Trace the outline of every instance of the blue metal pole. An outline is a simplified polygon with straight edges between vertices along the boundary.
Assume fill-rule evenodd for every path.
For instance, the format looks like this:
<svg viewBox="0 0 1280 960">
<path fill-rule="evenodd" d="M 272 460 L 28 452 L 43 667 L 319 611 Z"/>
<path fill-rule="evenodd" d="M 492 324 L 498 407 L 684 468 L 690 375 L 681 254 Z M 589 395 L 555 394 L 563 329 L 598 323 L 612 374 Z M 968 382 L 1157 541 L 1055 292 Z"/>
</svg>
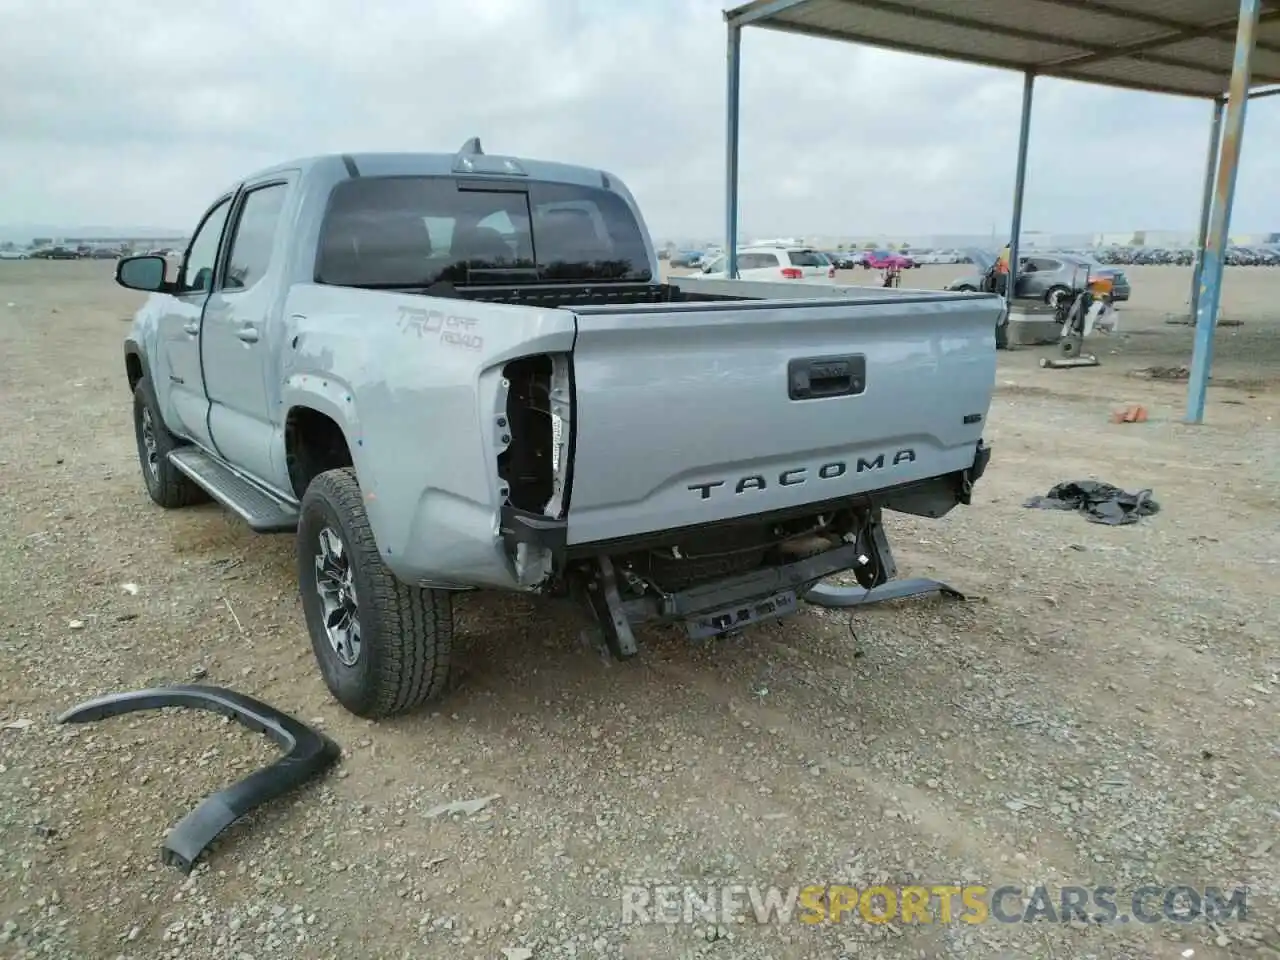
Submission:
<svg viewBox="0 0 1280 960">
<path fill-rule="evenodd" d="M 726 141 L 726 276 L 731 279 L 737 278 L 737 243 L 738 233 L 740 80 L 741 39 L 742 27 L 734 23 L 729 23 L 727 45 L 727 118 Z"/>
<path fill-rule="evenodd" d="M 1190 316 L 1194 319 L 1197 315 L 1204 256 L 1210 222 L 1217 168 L 1217 161 L 1221 138 L 1221 132 L 1226 98 L 1219 97 L 1214 100 L 1213 116 L 1202 193 L 1202 203 L 1199 222 L 1190 299 Z"/>
<path fill-rule="evenodd" d="M 1260 12 L 1260 0 L 1241 0 L 1231 83 L 1217 173 L 1217 179 L 1210 230 L 1203 260 L 1196 318 L 1194 348 L 1188 389 L 1186 421 L 1195 424 L 1203 422 L 1207 388 L 1213 358 L 1214 338 L 1220 301 L 1224 262 L 1223 255 L 1227 243 L 1250 86 L 1251 64 Z"/>
<path fill-rule="evenodd" d="M 1024 81 L 1019 132 L 1019 141 L 1015 177 L 1015 185 L 1012 220 L 1009 239 L 1010 257 L 1006 301 L 1012 306 L 1016 286 L 1018 266 L 1019 246 L 1026 178 L 1031 114 L 1033 98 L 1035 75 L 1028 71 L 1024 76 Z"/>
</svg>

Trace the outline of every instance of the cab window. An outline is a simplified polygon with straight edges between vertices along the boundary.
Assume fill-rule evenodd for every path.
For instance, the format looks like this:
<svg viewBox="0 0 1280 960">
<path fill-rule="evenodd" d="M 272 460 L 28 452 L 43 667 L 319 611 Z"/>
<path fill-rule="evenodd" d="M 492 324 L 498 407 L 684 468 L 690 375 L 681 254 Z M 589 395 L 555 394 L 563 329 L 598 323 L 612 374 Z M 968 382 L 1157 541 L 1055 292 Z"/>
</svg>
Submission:
<svg viewBox="0 0 1280 960">
<path fill-rule="evenodd" d="M 180 293 L 207 291 L 211 288 L 221 238 L 230 208 L 231 198 L 227 197 L 213 207 L 200 225 L 191 243 L 179 277 Z"/>
<path fill-rule="evenodd" d="M 245 193 L 231 242 L 223 288 L 228 291 L 248 289 L 265 275 L 270 265 L 277 227 L 288 191 L 288 184 L 276 183 L 252 189 Z"/>
</svg>

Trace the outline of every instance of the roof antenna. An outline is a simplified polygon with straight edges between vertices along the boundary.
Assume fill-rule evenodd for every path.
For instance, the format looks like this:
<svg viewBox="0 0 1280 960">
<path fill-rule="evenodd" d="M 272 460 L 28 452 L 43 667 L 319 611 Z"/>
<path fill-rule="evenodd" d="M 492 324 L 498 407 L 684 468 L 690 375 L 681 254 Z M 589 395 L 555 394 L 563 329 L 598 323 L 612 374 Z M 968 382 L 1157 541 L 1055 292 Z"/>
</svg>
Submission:
<svg viewBox="0 0 1280 960">
<path fill-rule="evenodd" d="M 483 155 L 483 151 L 479 137 L 473 137 L 466 141 L 458 153 L 464 155 Z"/>
</svg>

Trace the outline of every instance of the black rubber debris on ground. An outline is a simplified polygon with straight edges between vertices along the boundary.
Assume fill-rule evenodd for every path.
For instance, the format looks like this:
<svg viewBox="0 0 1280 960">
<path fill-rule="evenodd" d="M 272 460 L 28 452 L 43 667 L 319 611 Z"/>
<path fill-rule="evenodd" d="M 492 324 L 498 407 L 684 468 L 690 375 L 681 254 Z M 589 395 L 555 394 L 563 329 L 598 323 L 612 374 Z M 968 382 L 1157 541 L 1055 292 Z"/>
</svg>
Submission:
<svg viewBox="0 0 1280 960">
<path fill-rule="evenodd" d="M 1097 481 L 1073 481 L 1056 484 L 1046 495 L 1033 497 L 1025 502 L 1024 506 L 1030 508 L 1080 511 L 1091 522 L 1109 525 L 1122 525 L 1135 523 L 1143 517 L 1155 514 L 1160 510 L 1159 504 L 1151 498 L 1152 490 L 1146 489 L 1131 493 L 1112 485 Z"/>
<path fill-rule="evenodd" d="M 222 832 L 245 813 L 297 787 L 336 762 L 341 751 L 334 741 L 298 720 L 254 698 L 223 688 L 199 685 L 173 685 L 104 696 L 75 706 L 58 717 L 59 723 L 83 723 L 138 711 L 177 706 L 208 710 L 225 715 L 268 737 L 287 752 L 272 764 L 207 797 L 171 830 L 161 850 L 162 861 L 188 874 L 202 851 Z"/>
</svg>

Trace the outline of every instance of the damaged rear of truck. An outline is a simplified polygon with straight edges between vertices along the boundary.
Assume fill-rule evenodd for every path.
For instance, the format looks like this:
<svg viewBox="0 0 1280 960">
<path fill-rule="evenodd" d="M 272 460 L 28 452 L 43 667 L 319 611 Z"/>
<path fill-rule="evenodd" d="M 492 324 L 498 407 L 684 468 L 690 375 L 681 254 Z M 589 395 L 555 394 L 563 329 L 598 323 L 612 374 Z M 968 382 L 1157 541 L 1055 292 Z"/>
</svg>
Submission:
<svg viewBox="0 0 1280 960">
<path fill-rule="evenodd" d="M 793 612 L 808 588 L 843 570 L 870 588 L 895 575 L 881 511 L 940 517 L 969 498 L 991 455 L 982 439 L 995 377 L 995 330 L 1005 307 L 997 296 L 804 284 L 659 278 L 657 257 L 635 202 L 618 178 L 595 170 L 485 155 L 474 140 L 457 155 L 376 155 L 319 159 L 298 170 L 296 202 L 282 213 L 279 289 L 265 330 L 267 398 L 257 445 L 232 436 L 233 419 L 209 399 L 211 437 L 194 437 L 167 423 L 182 472 L 246 517 L 215 467 L 272 501 L 278 520 L 259 529 L 296 529 L 300 585 L 314 648 L 330 690 L 352 711 L 375 717 L 413 708 L 448 689 L 452 598 L 459 589 L 494 588 L 581 598 L 618 658 L 636 654 L 635 626 L 648 622 L 683 622 L 692 637 L 709 637 Z"/>
</svg>

